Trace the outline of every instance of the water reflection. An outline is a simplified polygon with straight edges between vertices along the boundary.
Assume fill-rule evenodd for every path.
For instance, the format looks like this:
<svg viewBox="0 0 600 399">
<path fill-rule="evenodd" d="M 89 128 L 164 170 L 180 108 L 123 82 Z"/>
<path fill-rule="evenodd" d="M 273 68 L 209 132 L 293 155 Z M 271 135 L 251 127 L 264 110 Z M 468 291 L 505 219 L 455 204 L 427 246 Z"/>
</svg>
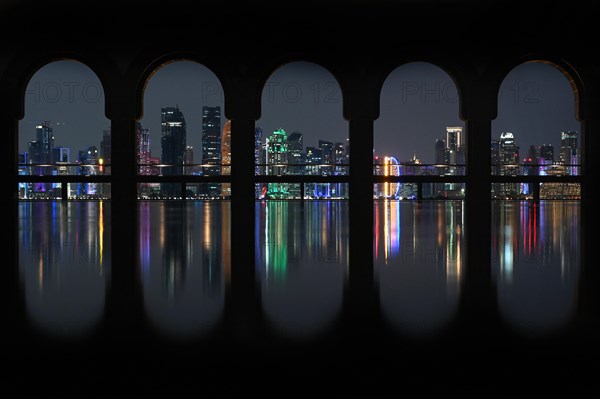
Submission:
<svg viewBox="0 0 600 399">
<path fill-rule="evenodd" d="M 104 202 L 25 202 L 18 203 L 19 223 L 19 273 L 24 291 L 27 313 L 32 323 L 45 332 L 57 337 L 73 338 L 82 336 L 94 330 L 103 315 L 110 263 L 110 203 Z"/>
<path fill-rule="evenodd" d="M 225 285 L 229 281 L 230 259 L 230 203 L 226 201 L 145 201 L 139 203 L 139 257 L 145 310 L 152 324 L 162 333 L 170 337 L 185 338 L 192 338 L 211 330 L 220 320 L 224 307 Z"/>
<path fill-rule="evenodd" d="M 374 264 L 377 281 L 379 285 L 380 303 L 382 313 L 392 326 L 402 333 L 424 335 L 434 333 L 449 322 L 457 310 L 462 276 L 464 251 L 463 208 L 463 201 L 407 202 L 385 200 L 375 202 L 374 209 Z"/>
<path fill-rule="evenodd" d="M 256 265 L 261 287 L 263 309 L 266 316 L 276 330 L 285 335 L 300 338 L 312 337 L 325 331 L 334 321 L 342 306 L 343 292 L 348 263 L 348 202 L 325 201 L 307 202 L 302 205 L 300 201 L 262 201 L 256 203 Z"/>
<path fill-rule="evenodd" d="M 572 315 L 576 305 L 576 298 L 581 258 L 579 230 L 580 202 L 551 201 L 529 202 L 500 202 L 493 202 L 492 215 L 492 269 L 497 286 L 498 304 L 502 316 L 513 326 L 523 332 L 548 332 L 565 325 Z"/>
</svg>

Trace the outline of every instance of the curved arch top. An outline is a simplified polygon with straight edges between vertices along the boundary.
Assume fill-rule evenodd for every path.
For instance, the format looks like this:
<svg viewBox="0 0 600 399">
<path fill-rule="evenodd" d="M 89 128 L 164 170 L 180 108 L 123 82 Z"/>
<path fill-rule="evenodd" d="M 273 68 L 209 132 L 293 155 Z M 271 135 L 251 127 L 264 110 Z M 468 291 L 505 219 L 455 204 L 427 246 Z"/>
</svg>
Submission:
<svg viewBox="0 0 600 399">
<path fill-rule="evenodd" d="M 25 99 L 27 95 L 27 87 L 33 77 L 46 66 L 58 61 L 71 61 L 80 63 L 93 74 L 100 81 L 104 95 L 104 104 L 105 116 L 109 118 L 110 98 L 121 77 L 117 67 L 110 55 L 97 52 L 88 52 L 77 50 L 61 50 L 49 49 L 41 53 L 34 51 L 17 53 L 10 62 L 1 78 L 5 82 L 11 82 L 16 89 L 12 112 L 16 119 L 23 119 L 25 111 Z"/>
<path fill-rule="evenodd" d="M 213 92 L 215 85 L 219 86 L 218 93 L 222 98 L 220 102 L 224 102 L 226 97 L 226 92 L 225 87 L 227 81 L 221 73 L 225 69 L 217 62 L 208 62 L 194 53 L 188 52 L 174 52 L 149 57 L 145 57 L 134 61 L 127 73 L 126 78 L 127 82 L 135 82 L 134 96 L 135 98 L 135 118 L 140 119 L 144 117 L 144 102 L 148 85 L 156 75 L 171 65 L 181 62 L 193 64 L 200 74 L 206 80 L 203 88 L 206 92 L 199 93 L 203 96 L 208 95 L 216 95 Z"/>
</svg>

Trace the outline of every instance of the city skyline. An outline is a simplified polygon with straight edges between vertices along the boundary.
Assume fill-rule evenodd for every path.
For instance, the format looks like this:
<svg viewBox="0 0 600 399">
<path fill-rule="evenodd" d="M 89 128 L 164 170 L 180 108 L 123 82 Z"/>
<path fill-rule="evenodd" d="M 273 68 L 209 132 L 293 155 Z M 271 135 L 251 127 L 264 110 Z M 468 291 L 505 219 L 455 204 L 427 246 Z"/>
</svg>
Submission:
<svg viewBox="0 0 600 399">
<path fill-rule="evenodd" d="M 431 142 L 444 137 L 446 126 L 459 126 L 466 130 L 464 122 L 458 117 L 458 93 L 449 75 L 437 66 L 421 62 L 414 62 L 398 67 L 385 80 L 381 94 L 381 114 L 374 124 L 374 151 L 379 154 L 382 147 L 396 154 L 399 160 L 411 159 L 414 153 L 424 163 L 435 163 L 435 152 Z M 99 80 L 90 69 L 80 63 L 72 61 L 58 61 L 47 65 L 34 74 L 25 91 L 26 115 L 19 123 L 19 152 L 25 152 L 35 126 L 45 119 L 55 124 L 54 132 L 57 143 L 75 152 L 90 145 L 99 146 L 104 130 L 110 129 L 110 122 L 104 115 L 104 96 Z M 322 138 L 332 141 L 345 141 L 348 137 L 348 122 L 343 119 L 341 91 L 334 78 L 322 67 L 304 61 L 281 66 L 266 82 L 262 96 L 262 117 L 255 122 L 268 134 L 280 128 L 303 133 L 305 143 L 315 143 Z M 528 63 L 518 67 L 508 74 L 499 91 L 498 116 L 492 123 L 492 139 L 505 130 L 520 136 L 523 146 L 549 144 L 560 148 L 560 131 L 581 131 L 580 123 L 575 119 L 573 92 L 564 76 L 552 66 L 539 63 Z M 222 88 L 217 78 L 208 68 L 190 61 L 169 63 L 156 71 L 146 85 L 144 97 L 144 114 L 140 121 L 153 138 L 151 151 L 154 156 L 160 152 L 160 107 L 177 105 L 186 116 L 189 144 L 198 150 L 202 147 L 202 106 L 220 106 L 225 116 Z M 229 119 L 223 116 L 223 124 Z"/>
</svg>

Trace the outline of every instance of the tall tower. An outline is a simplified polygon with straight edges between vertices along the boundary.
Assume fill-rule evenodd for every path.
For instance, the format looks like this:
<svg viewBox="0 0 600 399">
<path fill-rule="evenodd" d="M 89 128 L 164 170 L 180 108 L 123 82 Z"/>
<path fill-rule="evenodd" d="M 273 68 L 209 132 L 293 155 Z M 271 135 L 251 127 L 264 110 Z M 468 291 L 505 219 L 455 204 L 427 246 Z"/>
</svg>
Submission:
<svg viewBox="0 0 600 399">
<path fill-rule="evenodd" d="M 80 175 L 98 175 L 98 159 L 99 153 L 97 147 L 93 146 L 83 147 L 79 152 L 78 157 L 80 165 Z M 98 183 L 81 183 L 77 185 L 79 195 L 93 195 L 98 194 Z"/>
<path fill-rule="evenodd" d="M 561 141 L 560 158 L 560 162 L 564 165 L 579 165 L 577 146 L 577 139 L 578 133 L 575 131 L 565 131 L 561 133 Z M 567 173 L 573 175 L 578 174 L 578 166 L 572 166 L 567 168 Z"/>
<path fill-rule="evenodd" d="M 227 120 L 223 127 L 221 145 L 221 157 L 223 166 L 222 173 L 224 175 L 231 175 L 231 121 Z"/>
<path fill-rule="evenodd" d="M 435 146 L 435 164 L 440 165 L 445 164 L 446 162 L 446 144 L 444 140 L 442 139 L 436 139 Z"/>
<path fill-rule="evenodd" d="M 273 134 L 266 139 L 266 153 L 267 175 L 283 175 L 287 173 L 288 153 L 287 133 L 281 128 L 273 132 Z M 287 184 L 283 183 L 268 183 L 268 192 L 267 194 L 269 198 L 287 198 L 289 195 L 287 188 Z"/>
<path fill-rule="evenodd" d="M 202 111 L 202 163 L 205 165 L 209 164 L 216 166 L 203 167 L 203 175 L 220 175 L 222 170 L 221 165 L 222 161 L 221 142 L 221 113 L 220 106 L 213 107 L 203 106 Z"/>
<path fill-rule="evenodd" d="M 36 164 L 36 163 L 49 165 L 53 163 L 54 135 L 49 121 L 44 121 L 42 124 L 36 125 L 36 140 L 30 141 L 28 145 L 29 157 L 29 162 Z M 30 174 L 37 174 L 52 175 L 52 166 L 45 166 L 43 167 L 33 167 Z"/>
<path fill-rule="evenodd" d="M 287 137 L 288 161 L 290 165 L 288 170 L 288 174 L 295 175 L 302 175 L 305 173 L 305 169 L 304 165 L 305 161 L 304 156 L 303 137 L 302 133 L 298 132 L 293 132 Z"/>
<path fill-rule="evenodd" d="M 221 175 L 222 168 L 221 127 L 221 111 L 220 106 L 211 107 L 207 106 L 203 106 L 202 111 L 202 165 L 215 165 L 213 166 L 202 166 L 203 175 L 210 176 Z M 207 183 L 200 186 L 201 188 L 200 192 L 204 195 L 212 197 L 221 195 L 221 183 Z"/>
<path fill-rule="evenodd" d="M 161 162 L 172 166 L 163 167 L 162 175 L 183 175 L 183 169 L 186 145 L 186 124 L 184 116 L 177 106 L 171 107 L 161 108 Z M 179 196 L 183 195 L 178 184 L 172 183 L 162 183 L 161 186 L 162 195 L 168 197 Z"/>
<path fill-rule="evenodd" d="M 255 175 L 260 175 L 264 173 L 264 167 L 259 165 L 264 163 L 264 159 L 262 159 L 262 137 L 263 133 L 262 128 L 257 126 L 255 129 Z"/>
<path fill-rule="evenodd" d="M 140 168 L 139 174 L 144 175 L 151 175 L 151 168 L 149 164 L 151 155 L 151 143 L 150 130 L 146 128 L 142 128 L 141 124 L 139 124 L 139 136 L 137 148 L 138 163 L 142 165 Z"/>
<path fill-rule="evenodd" d="M 194 151 L 193 146 L 186 146 L 184 158 L 184 164 L 186 165 L 184 168 L 184 174 L 189 175 L 193 174 L 194 168 L 193 163 L 194 165 Z"/>
<path fill-rule="evenodd" d="M 500 134 L 499 147 L 500 175 L 515 176 L 519 174 L 519 148 L 516 144 L 513 133 L 509 132 L 504 132 Z M 503 196 L 514 197 L 519 194 L 518 183 L 501 183 L 500 185 L 499 194 Z"/>
<path fill-rule="evenodd" d="M 334 158 L 333 143 L 329 141 L 320 139 L 318 141 L 318 146 L 321 150 L 322 163 L 328 165 L 333 164 Z M 323 166 L 320 171 L 322 174 L 331 175 L 334 167 L 327 166 Z"/>
<path fill-rule="evenodd" d="M 447 162 L 452 165 L 453 164 L 463 164 L 464 162 L 463 140 L 462 135 L 462 127 L 446 127 L 446 140 Z"/>
</svg>

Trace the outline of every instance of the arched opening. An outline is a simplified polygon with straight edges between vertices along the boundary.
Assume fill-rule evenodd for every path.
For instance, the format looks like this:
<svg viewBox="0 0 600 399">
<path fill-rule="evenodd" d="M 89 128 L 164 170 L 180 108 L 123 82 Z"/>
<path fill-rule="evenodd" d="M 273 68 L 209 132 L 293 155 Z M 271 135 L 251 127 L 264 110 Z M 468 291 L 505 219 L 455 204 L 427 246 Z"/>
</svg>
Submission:
<svg viewBox="0 0 600 399">
<path fill-rule="evenodd" d="M 580 176 L 582 171 L 581 144 L 582 139 L 581 124 L 576 118 L 577 88 L 566 72 L 552 63 L 535 61 L 522 64 L 511 70 L 502 83 L 498 97 L 498 116 L 492 123 L 491 151 L 492 187 L 492 271 L 496 285 L 500 313 L 510 326 L 524 333 L 549 333 L 566 326 L 576 311 L 579 274 L 581 267 L 581 195 Z"/>
<path fill-rule="evenodd" d="M 257 181 L 265 180 L 256 185 L 256 239 L 255 262 L 265 318 L 274 332 L 298 339 L 312 338 L 325 332 L 332 326 L 341 310 L 348 260 L 348 202 L 342 200 L 348 197 L 347 183 L 349 150 L 347 122 L 342 118 L 342 98 L 340 89 L 334 77 L 322 67 L 308 62 L 294 62 L 281 67 L 265 83 L 262 96 L 262 118 L 256 122 L 256 169 Z"/>
<path fill-rule="evenodd" d="M 231 183 L 221 183 L 219 177 L 231 174 L 231 136 L 230 123 L 225 118 L 223 89 L 218 77 L 210 70 L 201 64 L 191 61 L 174 61 L 163 65 L 152 74 L 145 85 L 143 118 L 136 123 L 136 157 L 138 165 L 138 174 L 143 181 L 138 185 L 138 199 L 229 199 L 231 194 Z"/>
<path fill-rule="evenodd" d="M 464 214 L 463 209 L 466 142 L 464 125 L 459 116 L 459 96 L 455 83 L 445 71 L 435 65 L 424 62 L 411 62 L 397 68 L 389 74 L 382 87 L 380 116 L 374 124 L 373 172 L 375 176 L 374 194 L 374 263 L 375 281 L 378 287 L 382 313 L 387 321 L 400 332 L 412 335 L 426 335 L 436 333 L 451 321 L 458 307 L 464 259 Z"/>
<path fill-rule="evenodd" d="M 205 335 L 218 325 L 224 308 L 226 286 L 229 282 L 231 263 L 231 240 L 230 209 L 231 183 L 226 181 L 231 172 L 230 123 L 225 119 L 223 89 L 216 75 L 206 67 L 193 61 L 174 61 L 163 65 L 152 74 L 145 87 L 143 118 L 136 123 L 136 156 L 138 167 L 139 267 L 145 313 L 151 325 L 159 334 L 172 339 L 193 339 Z"/>
<path fill-rule="evenodd" d="M 522 63 L 510 71 L 503 81 L 498 94 L 498 116 L 492 123 L 491 152 L 491 173 L 495 176 L 529 176 L 521 181 L 496 182 L 492 186 L 492 199 L 580 199 L 580 185 L 575 181 L 558 182 L 552 181 L 534 181 L 537 177 L 554 176 L 571 177 L 580 175 L 582 170 L 581 144 L 582 140 L 581 124 L 576 118 L 576 89 L 571 78 L 554 64 L 538 61 Z"/>
<path fill-rule="evenodd" d="M 19 122 L 18 167 L 19 181 L 19 199 L 103 199 L 110 198 L 110 184 L 102 182 L 102 176 L 110 174 L 111 133 L 110 124 L 104 113 L 104 93 L 102 85 L 94 72 L 82 63 L 71 60 L 61 60 L 52 62 L 39 69 L 29 80 L 25 94 L 25 116 Z M 80 176 L 83 182 L 68 182 L 60 176 Z"/>
<path fill-rule="evenodd" d="M 256 121 L 255 140 L 256 175 L 274 176 L 281 177 L 291 182 L 266 181 L 257 185 L 256 196 L 260 199 L 342 199 L 348 196 L 347 184 L 335 182 L 336 177 L 347 175 L 349 156 L 348 124 L 342 114 L 342 95 L 340 87 L 332 74 L 321 66 L 307 62 L 294 62 L 285 65 L 275 71 L 265 83 L 262 94 L 262 117 Z M 314 176 L 315 182 L 292 182 L 294 176 Z"/>
<path fill-rule="evenodd" d="M 69 59 L 49 63 L 34 73 L 27 85 L 25 95 L 25 116 L 19 123 L 19 200 L 18 210 L 19 273 L 29 319 L 38 329 L 55 337 L 72 339 L 84 337 L 93 332 L 103 316 L 107 285 L 110 280 L 111 256 L 111 229 L 110 206 L 110 186 L 108 182 L 110 171 L 110 124 L 104 115 L 104 93 L 98 77 L 84 64 Z M 91 201 L 55 201 L 60 200 L 95 200 Z"/>
</svg>

